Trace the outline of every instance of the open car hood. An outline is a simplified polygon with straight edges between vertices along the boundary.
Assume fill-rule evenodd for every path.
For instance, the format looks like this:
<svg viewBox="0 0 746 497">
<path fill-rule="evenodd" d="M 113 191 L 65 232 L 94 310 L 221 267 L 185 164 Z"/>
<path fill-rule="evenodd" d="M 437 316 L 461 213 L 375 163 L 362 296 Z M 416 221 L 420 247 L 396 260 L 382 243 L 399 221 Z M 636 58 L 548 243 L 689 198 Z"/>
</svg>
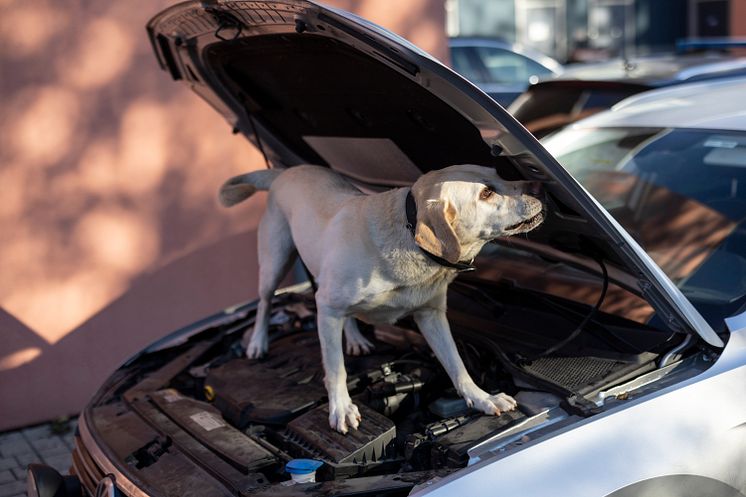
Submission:
<svg viewBox="0 0 746 497">
<path fill-rule="evenodd" d="M 543 225 L 520 243 L 547 256 L 581 265 L 600 274 L 597 261 L 602 258 L 613 278 L 647 300 L 672 331 L 695 333 L 712 346 L 723 347 L 722 340 L 649 256 L 575 179 L 509 114 L 481 90 L 427 54 L 397 36 L 354 15 L 302 0 L 254 2 L 220 0 L 182 3 L 165 10 L 150 21 L 147 27 L 157 58 L 174 79 L 184 81 L 228 120 L 235 132 L 241 132 L 257 145 L 275 168 L 307 163 L 330 166 L 368 190 L 410 185 L 421 173 L 455 164 L 471 163 L 496 168 L 502 178 L 541 181 L 547 193 L 548 216 Z"/>
</svg>

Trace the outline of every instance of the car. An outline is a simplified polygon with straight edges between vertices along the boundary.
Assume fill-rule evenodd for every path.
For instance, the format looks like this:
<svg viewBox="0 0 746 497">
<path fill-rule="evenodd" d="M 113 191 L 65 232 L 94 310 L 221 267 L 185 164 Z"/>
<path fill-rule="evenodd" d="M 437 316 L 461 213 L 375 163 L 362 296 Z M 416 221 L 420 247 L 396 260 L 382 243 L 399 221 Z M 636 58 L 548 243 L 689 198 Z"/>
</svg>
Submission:
<svg viewBox="0 0 746 497">
<path fill-rule="evenodd" d="M 493 167 L 505 178 L 542 182 L 547 217 L 540 227 L 520 237 L 497 239 L 450 285 L 448 318 L 467 370 L 483 390 L 513 394 L 520 407 L 493 417 L 472 411 L 458 395 L 411 320 L 360 328 L 377 347 L 370 355 L 346 357 L 349 390 L 363 417 L 360 427 L 344 436 L 330 429 L 316 327 L 313 280 L 276 292 L 272 308 L 269 357 L 248 361 L 241 338 L 256 316 L 256 302 L 235 305 L 160 339 L 124 363 L 103 384 L 79 417 L 71 475 L 62 475 L 43 465 L 29 466 L 29 495 L 66 497 L 80 484 L 88 495 L 163 496 L 493 496 L 575 496 L 684 495 L 739 496 L 746 490 L 744 427 L 746 423 L 746 321 L 743 283 L 744 101 L 725 87 L 677 98 L 622 107 L 625 127 L 642 127 L 586 160 L 583 151 L 616 132 L 616 125 L 595 134 L 572 128 L 574 143 L 547 143 L 564 167 L 502 107 L 462 77 L 407 42 L 356 16 L 303 0 L 269 2 L 184 2 L 159 13 L 147 25 L 160 66 L 222 113 L 232 129 L 258 145 L 272 167 L 287 168 L 310 162 L 336 170 L 364 192 L 407 187 L 423 172 L 465 162 Z M 581 168 L 586 162 L 615 179 L 606 190 Z M 723 97 L 730 110 L 700 105 L 699 93 L 712 100 Z M 646 109 L 660 120 L 632 121 Z M 693 199 L 684 187 L 692 165 Z"/>
<path fill-rule="evenodd" d="M 532 85 L 509 106 L 509 111 L 537 137 L 541 138 L 573 122 L 609 108 L 627 97 L 649 90 L 687 83 L 728 78 L 746 74 L 746 57 L 737 57 L 721 53 L 692 53 L 675 55 L 660 55 L 627 59 L 620 59 L 596 63 L 569 65 L 561 75 L 544 79 Z"/>
<path fill-rule="evenodd" d="M 746 77 L 727 80 L 691 84 L 643 93 L 624 100 L 610 110 L 582 120 L 544 139 L 542 143 L 557 159 L 645 249 L 709 322 L 717 328 L 724 314 L 736 314 L 746 302 L 746 195 L 738 190 L 746 181 L 746 105 L 734 104 L 746 89 Z"/>
<path fill-rule="evenodd" d="M 474 83 L 504 107 L 508 106 L 532 83 L 538 82 L 540 78 L 558 75 L 564 70 L 560 63 L 548 56 L 519 44 L 509 43 L 500 39 L 480 37 L 452 37 L 448 41 L 452 68 Z"/>
</svg>

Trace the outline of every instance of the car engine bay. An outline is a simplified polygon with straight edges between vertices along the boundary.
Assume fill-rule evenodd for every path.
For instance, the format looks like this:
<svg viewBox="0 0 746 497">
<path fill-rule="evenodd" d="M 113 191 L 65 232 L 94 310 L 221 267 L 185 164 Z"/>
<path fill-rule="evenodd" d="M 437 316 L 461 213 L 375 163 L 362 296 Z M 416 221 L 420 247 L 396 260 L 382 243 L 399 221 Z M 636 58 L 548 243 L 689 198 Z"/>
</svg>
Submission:
<svg viewBox="0 0 746 497">
<path fill-rule="evenodd" d="M 405 320 L 394 326 L 375 327 L 361 323 L 361 330 L 376 346 L 369 355 L 345 356 L 349 391 L 363 418 L 359 429 L 342 436 L 329 427 L 324 377 L 317 334 L 312 290 L 276 296 L 270 326 L 270 354 L 262 360 L 246 360 L 241 336 L 252 326 L 252 307 L 233 323 L 205 330 L 184 343 L 148 352 L 129 367 L 160 355 L 149 372 L 146 367 L 99 401 L 99 407 L 116 406 L 118 417 L 128 406 L 162 434 L 123 458 L 134 469 L 148 468 L 175 446 L 191 455 L 201 464 L 210 465 L 213 459 L 244 475 L 255 475 L 254 485 L 286 482 L 285 463 L 297 457 L 324 461 L 316 475 L 317 482 L 329 482 L 381 475 L 448 473 L 489 458 L 498 457 L 547 434 L 630 399 L 659 380 L 701 370 L 702 354 L 684 337 L 600 312 L 588 322 L 584 333 L 548 356 L 541 354 L 568 335 L 572 321 L 581 321 L 588 306 L 552 297 L 553 307 L 535 292 L 498 285 L 491 289 L 460 279 L 453 284 L 449 296 L 449 319 L 461 357 L 477 384 L 490 393 L 505 392 L 517 399 L 519 408 L 493 417 L 469 409 L 413 324 Z M 700 365 L 681 369 L 683 363 Z"/>
</svg>

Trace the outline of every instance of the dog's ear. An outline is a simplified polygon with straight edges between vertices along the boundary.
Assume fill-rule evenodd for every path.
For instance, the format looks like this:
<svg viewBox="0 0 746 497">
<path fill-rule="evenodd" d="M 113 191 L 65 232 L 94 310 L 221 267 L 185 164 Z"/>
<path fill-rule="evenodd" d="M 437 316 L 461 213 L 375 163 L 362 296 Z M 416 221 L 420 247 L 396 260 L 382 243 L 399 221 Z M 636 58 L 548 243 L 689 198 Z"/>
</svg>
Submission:
<svg viewBox="0 0 746 497">
<path fill-rule="evenodd" d="M 452 263 L 458 263 L 461 253 L 459 240 L 453 228 L 453 224 L 457 215 L 455 207 L 446 200 L 430 200 L 419 210 L 415 234 L 415 241 L 421 248 Z"/>
</svg>

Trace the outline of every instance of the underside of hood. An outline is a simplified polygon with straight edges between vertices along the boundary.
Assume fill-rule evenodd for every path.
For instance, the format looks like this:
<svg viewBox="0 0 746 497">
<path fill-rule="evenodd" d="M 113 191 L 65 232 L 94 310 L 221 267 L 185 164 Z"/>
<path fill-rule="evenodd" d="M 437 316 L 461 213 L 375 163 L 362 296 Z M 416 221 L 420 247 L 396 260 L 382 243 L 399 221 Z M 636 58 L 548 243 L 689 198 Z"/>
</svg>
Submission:
<svg viewBox="0 0 746 497">
<path fill-rule="evenodd" d="M 421 173 L 455 164 L 471 163 L 495 168 L 504 179 L 541 181 L 547 193 L 548 217 L 542 227 L 530 233 L 521 245 L 600 274 L 599 259 L 615 281 L 648 300 L 668 328 L 681 332 L 696 332 L 710 345 L 723 346 L 720 338 L 632 238 L 607 213 L 512 116 L 479 89 L 425 53 L 400 38 L 350 14 L 298 0 L 268 2 L 218 1 L 181 3 L 152 18 L 147 28 L 160 64 L 176 80 L 182 80 L 224 116 L 236 132 L 241 132 L 260 148 L 273 167 L 289 167 L 307 162 L 331 167 L 370 191 L 411 184 Z"/>
</svg>

